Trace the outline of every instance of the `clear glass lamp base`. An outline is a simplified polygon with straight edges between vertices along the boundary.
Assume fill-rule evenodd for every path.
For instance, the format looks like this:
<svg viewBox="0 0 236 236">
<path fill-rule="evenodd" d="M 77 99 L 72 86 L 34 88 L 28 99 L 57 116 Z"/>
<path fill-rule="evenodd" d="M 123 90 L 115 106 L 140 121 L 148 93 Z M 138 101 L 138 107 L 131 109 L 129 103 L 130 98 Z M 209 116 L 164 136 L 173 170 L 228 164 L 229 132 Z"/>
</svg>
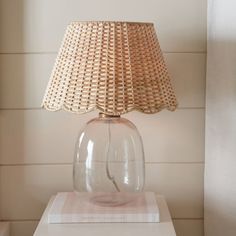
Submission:
<svg viewBox="0 0 236 236">
<path fill-rule="evenodd" d="M 135 194 L 137 193 L 118 192 L 94 192 L 88 194 L 88 199 L 91 203 L 102 206 L 118 206 L 126 204 L 136 200 L 140 195 Z M 77 193 L 79 193 L 78 191 Z"/>
<path fill-rule="evenodd" d="M 144 154 L 142 141 L 138 131 L 134 124 L 128 120 L 120 117 L 121 116 L 111 116 L 100 114 L 98 118 L 90 120 L 81 131 L 76 144 L 73 168 L 73 182 L 75 192 L 86 192 L 91 193 L 91 201 L 100 205 L 108 205 L 113 206 L 127 203 L 134 200 L 137 192 L 141 192 L 143 190 L 145 179 Z"/>
</svg>

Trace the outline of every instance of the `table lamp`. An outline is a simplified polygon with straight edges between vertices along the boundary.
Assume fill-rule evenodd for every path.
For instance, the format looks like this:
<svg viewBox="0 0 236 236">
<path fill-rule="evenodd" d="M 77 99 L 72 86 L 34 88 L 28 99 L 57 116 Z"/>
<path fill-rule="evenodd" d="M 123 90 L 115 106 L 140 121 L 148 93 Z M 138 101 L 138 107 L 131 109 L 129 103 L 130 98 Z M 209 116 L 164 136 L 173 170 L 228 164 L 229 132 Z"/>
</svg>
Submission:
<svg viewBox="0 0 236 236">
<path fill-rule="evenodd" d="M 99 116 L 89 121 L 80 132 L 76 145 L 73 169 L 73 183 L 75 192 L 87 192 L 98 193 L 95 201 L 100 204 L 111 205 L 122 204 L 130 200 L 129 197 L 132 193 L 141 192 L 144 186 L 145 178 L 144 151 L 141 137 L 136 127 L 131 121 L 120 117 L 121 115 L 134 110 L 149 114 L 158 112 L 165 108 L 172 111 L 176 109 L 177 103 L 153 24 L 151 23 L 93 21 L 83 22 L 72 22 L 68 26 L 49 81 L 43 101 L 42 106 L 49 111 L 57 111 L 61 109 L 78 114 L 89 112 L 96 109 L 100 111 Z"/>
</svg>

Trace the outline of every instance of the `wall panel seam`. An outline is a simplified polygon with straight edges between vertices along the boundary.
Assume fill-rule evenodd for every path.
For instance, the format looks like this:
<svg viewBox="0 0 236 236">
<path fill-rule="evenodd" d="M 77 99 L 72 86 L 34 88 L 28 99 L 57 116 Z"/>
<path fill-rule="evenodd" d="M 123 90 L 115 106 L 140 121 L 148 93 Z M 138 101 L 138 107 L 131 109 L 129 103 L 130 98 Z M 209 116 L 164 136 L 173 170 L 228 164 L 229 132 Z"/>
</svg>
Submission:
<svg viewBox="0 0 236 236">
<path fill-rule="evenodd" d="M 21 111 L 36 110 L 44 110 L 43 108 L 39 107 L 32 107 L 28 108 L 0 108 L 0 111 Z M 205 110 L 205 107 L 178 107 L 177 110 Z"/>
<path fill-rule="evenodd" d="M 187 221 L 190 220 L 193 221 L 191 220 L 197 221 L 201 221 L 205 219 L 203 217 L 197 218 L 191 218 L 193 217 L 188 218 L 184 217 L 186 218 L 177 218 L 175 217 L 171 219 L 174 221 L 182 220 L 186 221 L 185 220 Z"/>
<path fill-rule="evenodd" d="M 30 222 L 37 221 L 37 222 L 41 219 L 32 219 L 28 218 L 30 219 L 6 219 L 2 220 L 2 222 L 6 221 L 7 222 Z M 204 220 L 204 218 L 195 218 L 189 217 L 191 218 L 172 218 L 173 221 L 184 220 L 193 220 L 195 221 Z"/>
<path fill-rule="evenodd" d="M 58 52 L 54 51 L 49 51 L 47 52 L 0 52 L 0 55 L 48 55 L 46 54 L 51 55 L 57 55 Z M 177 53 L 184 54 L 205 54 L 208 52 L 206 51 L 162 51 L 164 55 L 165 54 L 179 54 Z"/>
<path fill-rule="evenodd" d="M 63 166 L 63 165 L 67 166 L 71 166 L 74 164 L 72 163 L 15 163 L 13 164 L 0 164 L 0 167 L 18 167 L 35 166 Z M 203 161 L 201 162 L 145 162 L 146 165 L 166 165 L 164 164 L 171 165 L 203 165 L 206 163 Z"/>
</svg>

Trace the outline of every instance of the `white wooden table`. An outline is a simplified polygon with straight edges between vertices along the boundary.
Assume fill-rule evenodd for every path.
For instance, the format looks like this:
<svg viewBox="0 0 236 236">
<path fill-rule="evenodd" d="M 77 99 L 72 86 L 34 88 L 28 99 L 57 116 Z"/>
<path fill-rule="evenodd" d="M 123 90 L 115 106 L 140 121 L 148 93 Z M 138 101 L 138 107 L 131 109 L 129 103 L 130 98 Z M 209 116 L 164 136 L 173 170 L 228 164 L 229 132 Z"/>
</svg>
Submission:
<svg viewBox="0 0 236 236">
<path fill-rule="evenodd" d="M 176 236 L 176 235 L 170 215 L 164 196 L 157 195 L 157 202 L 160 210 L 161 222 L 159 223 L 89 223 L 67 224 L 47 224 L 47 215 L 51 205 L 54 197 L 51 198 L 45 211 L 34 234 L 34 236 L 88 236 L 110 236 L 133 236 L 131 235 L 140 236 Z"/>
</svg>

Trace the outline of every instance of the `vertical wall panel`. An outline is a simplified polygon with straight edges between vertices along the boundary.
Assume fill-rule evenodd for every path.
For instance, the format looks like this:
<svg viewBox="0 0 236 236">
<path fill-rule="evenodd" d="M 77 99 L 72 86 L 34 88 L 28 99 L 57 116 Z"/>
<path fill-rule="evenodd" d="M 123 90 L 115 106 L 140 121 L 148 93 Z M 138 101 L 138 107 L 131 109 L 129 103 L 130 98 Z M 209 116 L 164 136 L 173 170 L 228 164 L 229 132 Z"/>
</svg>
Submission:
<svg viewBox="0 0 236 236">
<path fill-rule="evenodd" d="M 208 22 L 208 48 L 207 71 L 206 115 L 206 156 L 205 179 L 205 232 L 206 236 L 220 236 L 224 235 L 231 236 L 236 236 L 236 157 L 236 120 L 236 13 L 235 15 L 236 4 L 235 0 L 211 0 L 207 2 L 209 15 Z"/>
</svg>

